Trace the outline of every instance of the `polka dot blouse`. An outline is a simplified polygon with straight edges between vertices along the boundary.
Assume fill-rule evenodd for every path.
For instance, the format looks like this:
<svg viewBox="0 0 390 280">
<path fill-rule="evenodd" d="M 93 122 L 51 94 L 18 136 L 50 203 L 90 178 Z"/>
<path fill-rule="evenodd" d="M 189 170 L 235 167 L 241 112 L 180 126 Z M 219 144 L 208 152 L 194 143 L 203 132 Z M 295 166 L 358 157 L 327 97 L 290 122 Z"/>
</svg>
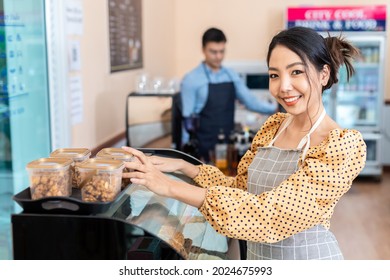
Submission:
<svg viewBox="0 0 390 280">
<path fill-rule="evenodd" d="M 319 224 L 329 229 L 331 216 L 338 201 L 350 188 L 353 180 L 360 172 L 364 166 L 366 157 L 366 146 L 361 134 L 357 130 L 347 129 L 335 129 L 329 132 L 328 137 L 318 145 L 309 148 L 306 158 L 302 161 L 298 170 L 278 186 L 267 192 L 257 195 L 247 192 L 248 168 L 256 154 L 259 147 L 266 146 L 273 138 L 282 122 L 288 115 L 283 113 L 277 113 L 269 118 L 255 136 L 250 148 L 243 157 L 239 164 L 236 177 L 227 177 L 215 167 L 208 165 L 201 165 L 199 174 L 193 179 L 198 185 L 207 189 L 205 200 L 199 210 L 217 232 L 232 238 L 268 243 L 274 243 Z"/>
</svg>

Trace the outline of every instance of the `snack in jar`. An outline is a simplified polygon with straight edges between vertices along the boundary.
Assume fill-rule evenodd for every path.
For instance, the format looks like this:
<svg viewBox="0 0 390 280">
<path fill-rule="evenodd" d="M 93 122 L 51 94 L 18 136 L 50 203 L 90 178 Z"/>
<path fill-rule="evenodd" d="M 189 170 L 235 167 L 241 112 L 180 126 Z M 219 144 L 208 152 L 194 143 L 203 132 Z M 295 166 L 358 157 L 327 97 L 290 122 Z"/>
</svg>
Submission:
<svg viewBox="0 0 390 280">
<path fill-rule="evenodd" d="M 136 157 L 133 155 L 120 148 L 105 148 L 101 150 L 96 154 L 96 158 L 120 160 L 124 162 L 128 162 L 135 161 Z M 130 184 L 130 178 L 122 178 L 121 187 L 121 189 L 123 189 L 128 185 Z M 123 171 L 124 172 L 128 172 L 131 170 L 129 170 L 125 167 Z"/>
<path fill-rule="evenodd" d="M 26 168 L 29 174 L 30 188 L 31 196 L 32 200 L 35 200 L 46 197 L 59 196 L 70 196 L 72 193 L 72 188 L 70 178 L 70 167 L 72 163 L 72 160 L 67 158 L 42 158 L 33 161 L 27 164 Z"/>
<path fill-rule="evenodd" d="M 70 168 L 71 178 L 71 183 L 73 187 L 78 188 L 80 187 L 77 184 L 78 170 L 77 172 L 76 164 L 81 162 L 91 157 L 91 152 L 89 149 L 85 148 L 61 148 L 54 151 L 50 154 L 50 157 L 57 158 L 67 158 L 72 159 L 72 163 Z"/>
<path fill-rule="evenodd" d="M 124 166 L 123 162 L 118 160 L 106 159 L 90 158 L 76 165 L 79 173 L 78 182 L 77 182 L 81 189 L 82 200 L 88 202 L 104 202 L 113 201 L 119 193 L 121 189 L 121 185 L 122 173 Z"/>
</svg>

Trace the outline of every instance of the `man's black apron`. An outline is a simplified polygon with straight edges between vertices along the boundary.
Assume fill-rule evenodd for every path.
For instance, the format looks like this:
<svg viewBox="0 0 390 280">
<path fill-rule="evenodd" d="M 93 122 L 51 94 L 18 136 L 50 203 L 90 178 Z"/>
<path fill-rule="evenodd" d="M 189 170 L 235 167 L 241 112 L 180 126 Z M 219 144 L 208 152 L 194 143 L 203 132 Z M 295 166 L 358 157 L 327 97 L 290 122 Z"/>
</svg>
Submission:
<svg viewBox="0 0 390 280">
<path fill-rule="evenodd" d="M 211 83 L 206 67 L 203 65 L 207 77 L 209 82 L 208 85 L 208 97 L 205 106 L 199 114 L 199 127 L 196 134 L 199 144 L 199 153 L 200 159 L 206 162 L 206 163 L 210 161 L 210 151 L 214 151 L 215 145 L 217 142 L 217 136 L 222 129 L 226 140 L 232 130 L 234 130 L 235 95 L 234 82 Z"/>
</svg>

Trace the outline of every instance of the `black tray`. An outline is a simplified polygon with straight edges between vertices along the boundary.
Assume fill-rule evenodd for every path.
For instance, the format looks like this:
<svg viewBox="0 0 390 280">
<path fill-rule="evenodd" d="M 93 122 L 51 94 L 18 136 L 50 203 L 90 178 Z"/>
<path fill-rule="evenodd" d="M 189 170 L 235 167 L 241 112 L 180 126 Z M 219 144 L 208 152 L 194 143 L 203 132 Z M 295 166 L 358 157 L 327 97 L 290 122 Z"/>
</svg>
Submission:
<svg viewBox="0 0 390 280">
<path fill-rule="evenodd" d="M 122 197 L 128 186 L 122 190 L 113 201 L 107 202 L 86 202 L 82 201 L 81 197 L 81 193 L 80 189 L 73 188 L 71 197 L 63 197 L 57 196 L 41 198 L 42 199 L 32 200 L 31 197 L 30 189 L 29 187 L 25 189 L 19 193 L 13 196 L 13 200 L 19 204 L 23 209 L 25 213 L 66 214 L 74 214 L 81 215 L 97 214 L 102 213 L 106 211 L 116 202 Z"/>
</svg>

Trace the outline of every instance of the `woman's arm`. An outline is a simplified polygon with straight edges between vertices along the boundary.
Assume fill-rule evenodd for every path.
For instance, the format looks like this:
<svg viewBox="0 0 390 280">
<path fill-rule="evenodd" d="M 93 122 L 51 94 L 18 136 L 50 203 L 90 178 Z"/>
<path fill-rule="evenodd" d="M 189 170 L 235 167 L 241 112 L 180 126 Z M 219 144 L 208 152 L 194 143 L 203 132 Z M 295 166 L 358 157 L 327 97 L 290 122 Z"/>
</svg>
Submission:
<svg viewBox="0 0 390 280">
<path fill-rule="evenodd" d="M 167 176 L 155 166 L 164 166 L 165 170 L 172 168 L 181 171 L 188 176 L 194 178 L 199 170 L 196 166 L 182 160 L 178 160 L 172 159 L 168 160 L 165 158 L 155 158 L 152 160 L 139 151 L 129 147 L 124 147 L 125 150 L 137 157 L 138 161 L 128 162 L 125 163 L 126 168 L 133 171 L 123 174 L 123 178 L 130 178 L 131 182 L 142 185 L 146 187 L 153 192 L 159 195 L 176 199 L 198 208 L 202 205 L 205 197 L 206 190 L 184 182 L 175 180 Z M 154 159 L 155 163 L 152 162 Z M 174 164 L 175 168 L 172 167 Z"/>
<path fill-rule="evenodd" d="M 156 168 L 162 172 L 174 172 L 178 171 L 182 173 L 188 177 L 192 179 L 196 177 L 198 175 L 199 171 L 199 167 L 184 160 L 164 157 L 154 156 L 149 157 L 149 158 L 151 162 Z"/>
<path fill-rule="evenodd" d="M 155 156 L 151 156 L 147 158 L 149 159 L 149 161 L 159 170 L 162 172 L 174 172 L 178 171 L 191 178 L 191 179 L 195 177 L 196 177 L 199 172 L 199 167 L 181 159 L 170 158 L 166 157 Z M 129 147 L 123 146 L 122 149 L 132 154 L 134 154 L 135 149 Z M 137 158 L 136 162 L 137 161 L 139 161 L 138 156 Z"/>
<path fill-rule="evenodd" d="M 229 188 L 219 185 L 209 187 L 204 202 L 199 210 L 216 231 L 226 236 L 238 239 L 243 239 L 258 242 L 274 243 L 319 224 L 329 227 L 329 222 L 338 201 L 350 188 L 353 180 L 360 172 L 364 166 L 366 155 L 366 146 L 360 133 L 352 130 L 335 130 L 330 133 L 329 142 L 310 150 L 301 168 L 278 186 L 269 191 L 256 195 L 240 189 Z"/>
</svg>

